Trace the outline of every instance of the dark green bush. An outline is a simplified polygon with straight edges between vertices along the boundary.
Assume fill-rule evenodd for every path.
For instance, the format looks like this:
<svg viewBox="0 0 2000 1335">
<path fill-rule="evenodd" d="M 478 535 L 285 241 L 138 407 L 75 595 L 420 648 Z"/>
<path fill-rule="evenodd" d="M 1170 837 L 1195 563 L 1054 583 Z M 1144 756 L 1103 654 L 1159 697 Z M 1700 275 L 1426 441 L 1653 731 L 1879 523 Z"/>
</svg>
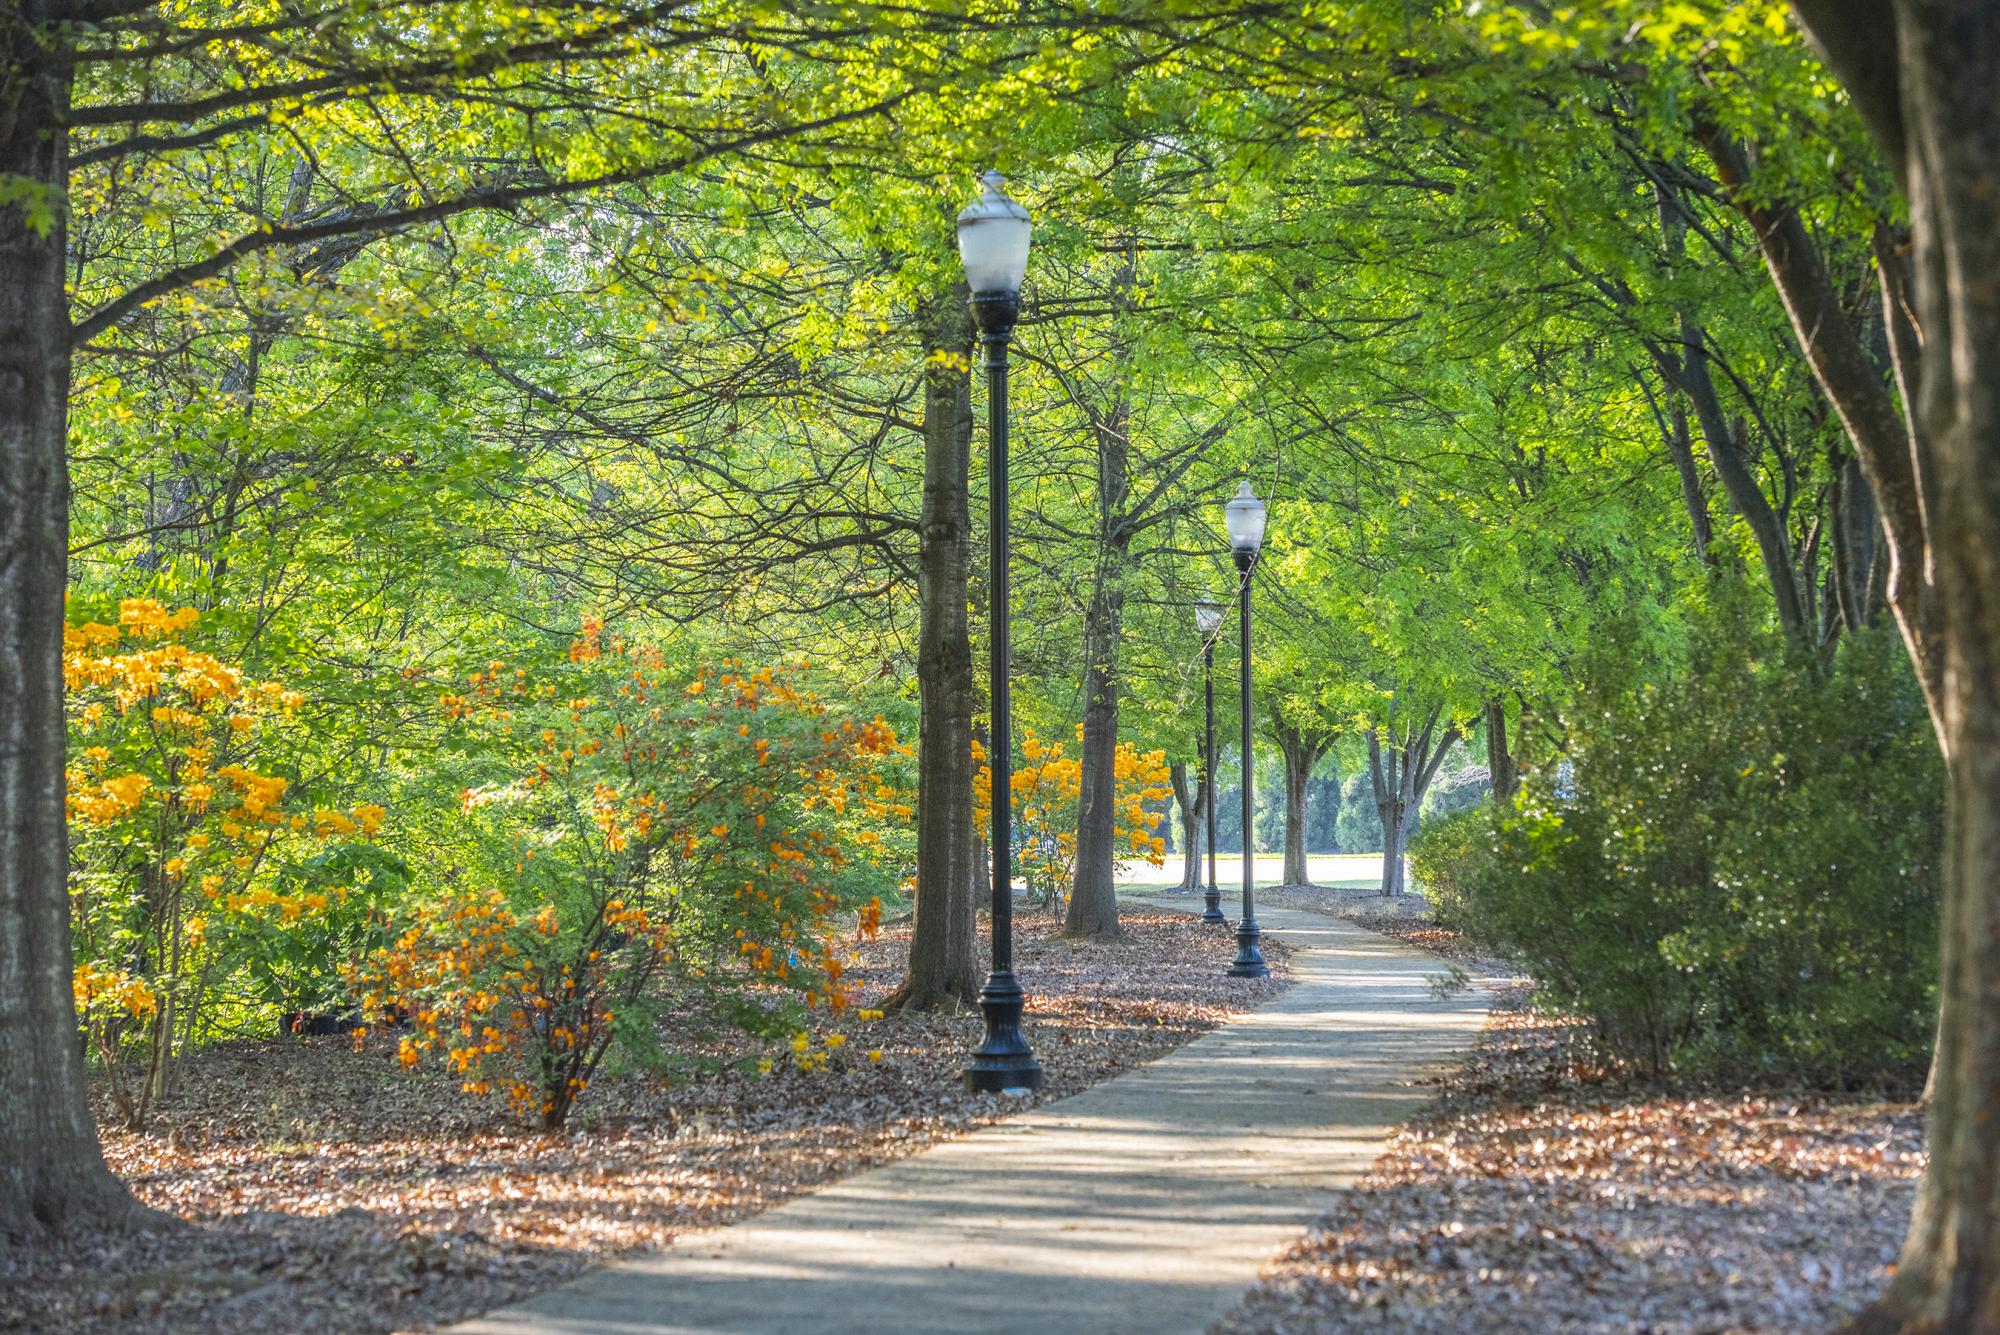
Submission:
<svg viewBox="0 0 2000 1335">
<path fill-rule="evenodd" d="M 1934 1006 L 1943 782 L 1928 718 L 1898 643 L 1886 632 L 1853 638 L 1828 670 L 1792 662 L 1776 642 L 1724 620 L 1697 635 L 1681 679 L 1587 693 L 1571 721 L 1565 757 L 1529 777 L 1516 808 L 1502 816 L 1483 806 L 1431 824 L 1411 847 L 1413 869 L 1448 924 L 1525 965 L 1549 1001 L 1590 1018 L 1609 1052 L 1656 1076 L 1670 1069 L 1846 1085 L 1920 1078 L 1927 1060 Z"/>
<path fill-rule="evenodd" d="M 1470 907 L 1475 884 L 1492 860 L 1495 840 L 1494 813 L 1490 802 L 1424 821 L 1407 848 L 1411 879 L 1428 897 L 1439 925 L 1469 936 L 1480 930 Z"/>
</svg>

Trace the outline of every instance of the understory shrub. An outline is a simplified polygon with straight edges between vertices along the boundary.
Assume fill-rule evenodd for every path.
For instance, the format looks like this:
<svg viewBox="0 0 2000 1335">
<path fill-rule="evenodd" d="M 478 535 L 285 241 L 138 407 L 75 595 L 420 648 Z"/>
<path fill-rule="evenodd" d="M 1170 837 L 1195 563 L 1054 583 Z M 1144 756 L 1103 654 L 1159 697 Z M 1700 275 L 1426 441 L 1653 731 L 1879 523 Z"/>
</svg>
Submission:
<svg viewBox="0 0 2000 1335">
<path fill-rule="evenodd" d="M 1477 935 L 1480 927 L 1470 909 L 1469 899 L 1480 876 L 1487 871 L 1494 855 L 1494 813 L 1490 803 L 1474 806 L 1423 822 L 1407 849 L 1411 880 L 1420 888 L 1432 906 L 1433 915 L 1441 926 L 1468 936 Z"/>
<path fill-rule="evenodd" d="M 1887 632 L 1852 637 L 1829 670 L 1795 662 L 1776 641 L 1723 620 L 1698 634 L 1683 678 L 1586 694 L 1572 721 L 1564 762 L 1529 775 L 1515 809 L 1499 814 L 1484 806 L 1432 823 L 1411 847 L 1412 867 L 1448 924 L 1525 965 L 1549 1001 L 1589 1017 L 1610 1053 L 1655 1076 L 1670 1069 L 1735 1076 L 1758 1075 L 1830 1085 L 1921 1079 L 1928 1056 L 1935 1000 L 1943 777 L 1922 699 L 1898 644 Z"/>
<path fill-rule="evenodd" d="M 234 665 L 189 642 L 203 630 L 201 612 L 130 598 L 111 610 L 77 598 L 65 627 L 63 660 L 69 732 L 66 811 L 69 832 L 74 986 L 85 1044 L 104 1072 L 108 1094 L 129 1128 L 143 1127 L 151 1104 L 166 1091 L 179 1053 L 221 1035 L 270 1029 L 284 1011 L 312 1009 L 339 992 L 337 953 L 362 941 L 380 892 L 396 882 L 397 860 L 371 844 L 388 815 L 381 805 L 334 803 L 301 782 L 296 726 L 289 722 L 301 698 L 279 684 L 252 680 Z"/>
<path fill-rule="evenodd" d="M 796 1031 L 804 1007 L 847 1007 L 845 911 L 855 910 L 862 935 L 877 925 L 884 831 L 910 823 L 901 770 L 909 749 L 882 718 L 845 717 L 780 674 L 727 663 L 691 671 L 670 667 L 660 650 L 611 635 L 589 623 L 563 663 L 533 671 L 494 661 L 440 701 L 455 730 L 447 749 L 467 756 L 458 812 L 426 836 L 425 868 L 436 884 L 395 919 L 395 937 L 351 972 L 366 1013 L 403 1022 L 398 1054 L 406 1067 L 438 1059 L 474 1094 L 502 1097 L 517 1111 L 559 1128 L 607 1058 L 650 1067 L 663 1060 L 655 1023 L 678 999 L 766 1038 Z"/>
</svg>

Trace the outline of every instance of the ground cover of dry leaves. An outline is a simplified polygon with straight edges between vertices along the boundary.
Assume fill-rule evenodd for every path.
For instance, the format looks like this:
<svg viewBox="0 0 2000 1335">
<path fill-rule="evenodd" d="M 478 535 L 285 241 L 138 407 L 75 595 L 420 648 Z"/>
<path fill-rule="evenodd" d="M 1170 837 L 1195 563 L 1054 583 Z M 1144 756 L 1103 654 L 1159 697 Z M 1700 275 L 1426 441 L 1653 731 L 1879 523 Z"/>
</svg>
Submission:
<svg viewBox="0 0 2000 1335">
<path fill-rule="evenodd" d="M 485 1310 L 565 1280 L 596 1261 L 730 1222 L 823 1183 L 1021 1109 L 1025 1101 L 964 1094 L 958 1075 L 979 1026 L 972 1013 L 842 1023 L 849 1039 L 825 1071 L 725 1071 L 664 1081 L 638 1072 L 599 1081 L 577 1113 L 582 1125 L 555 1139 L 524 1131 L 441 1075 L 399 1073 L 392 1040 L 356 1051 L 345 1038 L 236 1044 L 202 1053 L 149 1134 L 107 1133 L 106 1157 L 146 1203 L 189 1219 L 191 1228 L 0 1257 L 0 1330 L 44 1333 L 202 1331 L 249 1328 L 288 1333 L 419 1330 Z M 1017 924 L 1016 968 L 1030 994 L 1031 1038 L 1049 1078 L 1040 1100 L 1062 1097 L 1172 1049 L 1286 986 L 1283 945 L 1266 942 L 1276 977 L 1251 983 L 1223 976 L 1235 941 L 1180 915 L 1126 911 L 1126 939 L 1106 945 L 1060 941 L 1053 920 L 1030 918 Z M 907 929 L 864 948 L 856 973 L 868 1008 L 899 979 Z"/>
<path fill-rule="evenodd" d="M 1271 1269 L 1222 1328 L 1232 1335 L 1326 1335 L 1353 1330 L 1498 1335 L 1784 1333 L 1825 1332 L 1879 1291 L 1895 1257 L 1922 1164 L 1920 1113 L 1908 1103 L 1858 1103 L 1768 1094 L 1692 1094 L 1626 1085 L 1594 1063 L 1576 1025 L 1528 1010 L 1523 984 L 1503 988 L 1492 1020 L 1468 1065 L 1443 1081 L 1437 1103 L 1397 1135 L 1362 1185 Z"/>
</svg>

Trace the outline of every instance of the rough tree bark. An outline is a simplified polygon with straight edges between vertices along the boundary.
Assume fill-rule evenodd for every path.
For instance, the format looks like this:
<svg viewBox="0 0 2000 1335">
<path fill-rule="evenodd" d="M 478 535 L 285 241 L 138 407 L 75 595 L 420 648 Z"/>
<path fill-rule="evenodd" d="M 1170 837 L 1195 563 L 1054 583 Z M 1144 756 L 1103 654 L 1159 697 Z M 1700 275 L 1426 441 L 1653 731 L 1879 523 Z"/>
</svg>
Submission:
<svg viewBox="0 0 2000 1335">
<path fill-rule="evenodd" d="M 0 16 L 0 41 L 10 78 L 0 82 L 0 179 L 23 184 L 33 197 L 0 207 L 0 581 L 0 1073 L 0 1239 L 26 1240 L 44 1232 L 73 1232 L 147 1217 L 103 1161 L 90 1111 L 73 1004 L 64 811 L 65 731 L 61 650 L 68 539 L 67 404 L 70 368 L 62 198 L 67 176 L 66 116 L 74 72 L 51 4 L 28 0 Z M 28 206 L 54 210 L 46 231 L 29 224 Z"/>
<path fill-rule="evenodd" d="M 1370 778 L 1382 834 L 1383 854 L 1381 893 L 1385 896 L 1401 894 L 1404 878 L 1401 853 L 1401 835 L 1407 800 L 1405 789 L 1406 770 L 1399 747 L 1383 748 L 1380 729 L 1370 730 L 1368 739 Z"/>
<path fill-rule="evenodd" d="M 1519 769 L 1517 757 L 1510 749 L 1506 720 L 1506 702 L 1496 697 L 1488 700 L 1485 706 L 1485 723 L 1492 799 L 1495 805 L 1503 810 L 1511 805 L 1519 787 Z"/>
<path fill-rule="evenodd" d="M 1921 337 L 1920 369 L 1909 367 L 1914 339 L 1896 349 L 1898 380 L 1917 387 L 1913 429 L 1897 416 L 1881 378 L 1864 374 L 1843 325 L 1825 326 L 1823 275 L 1795 212 L 1738 194 L 1734 202 L 1755 221 L 1770 269 L 1809 359 L 1841 417 L 1875 493 L 1892 566 L 1888 596 L 1929 696 L 1948 775 L 1939 1027 L 1929 1125 L 1929 1162 L 1894 1279 L 1881 1299 L 1855 1323 L 1864 1332 L 2000 1332 L 2000 1140 L 1992 1122 L 2000 1103 L 2000 284 L 2000 228 L 1993 223 L 2000 173 L 2000 10 L 1986 0 L 1796 0 L 1796 7 L 1834 73 L 1846 87 L 1908 199 L 1914 248 L 1914 327 Z M 1733 146 L 1718 136 L 1710 142 L 1721 166 Z"/>
<path fill-rule="evenodd" d="M 977 698 L 967 617 L 970 552 L 970 459 L 973 424 L 969 374 L 974 335 L 962 290 L 943 298 L 930 327 L 925 388 L 925 477 L 921 522 L 920 584 L 917 893 L 907 976 L 884 1006 L 922 1010 L 957 1008 L 976 999 L 980 979 L 974 896 L 974 864 L 977 847 L 972 796 L 972 727 Z"/>
<path fill-rule="evenodd" d="M 1272 734 L 1279 744 L 1285 765 L 1285 808 L 1283 885 L 1305 885 L 1310 883 L 1306 838 L 1308 788 L 1312 771 L 1334 741 L 1333 735 L 1300 728 L 1278 718 L 1272 725 Z"/>
<path fill-rule="evenodd" d="M 1130 559 L 1127 509 L 1129 498 L 1129 406 L 1121 396 L 1109 412 L 1093 418 L 1097 458 L 1098 558 L 1084 626 L 1084 708 L 1076 862 L 1063 934 L 1068 937 L 1110 938 L 1120 935 L 1115 889 L 1116 846 L 1115 803 L 1119 692 L 1118 661 L 1123 629 L 1124 584 Z"/>
<path fill-rule="evenodd" d="M 1180 817 L 1180 849 L 1183 864 L 1181 881 L 1176 893 L 1187 894 L 1199 893 L 1203 887 L 1202 862 L 1204 847 L 1202 832 L 1206 797 L 1205 789 L 1198 772 L 1191 775 L 1187 762 L 1174 762 L 1169 769 L 1170 779 Z"/>
</svg>

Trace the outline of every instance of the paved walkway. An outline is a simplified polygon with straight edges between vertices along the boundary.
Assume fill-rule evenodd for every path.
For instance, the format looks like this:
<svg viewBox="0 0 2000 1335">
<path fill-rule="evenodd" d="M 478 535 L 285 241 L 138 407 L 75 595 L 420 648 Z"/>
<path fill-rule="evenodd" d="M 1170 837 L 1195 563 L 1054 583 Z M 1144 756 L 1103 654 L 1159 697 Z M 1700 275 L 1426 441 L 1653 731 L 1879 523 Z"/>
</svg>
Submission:
<svg viewBox="0 0 2000 1335">
<path fill-rule="evenodd" d="M 722 1231 L 690 1236 L 670 1250 L 592 1272 L 568 1285 L 455 1329 L 468 1335 L 908 1335 L 950 1332 L 954 1335 L 1197 1335 L 1232 1306 L 1271 1254 L 1297 1237 L 1375 1158 L 1386 1135 L 1426 1100 L 1415 1080 L 1466 1052 L 1485 1017 L 1483 988 L 1441 1000 L 1427 986 L 1442 962 L 1340 920 L 1274 908 L 1261 924 L 1294 946 L 1295 985 L 1271 1003 L 1136 1071 L 911 1157 L 849 1178 Z"/>
</svg>

